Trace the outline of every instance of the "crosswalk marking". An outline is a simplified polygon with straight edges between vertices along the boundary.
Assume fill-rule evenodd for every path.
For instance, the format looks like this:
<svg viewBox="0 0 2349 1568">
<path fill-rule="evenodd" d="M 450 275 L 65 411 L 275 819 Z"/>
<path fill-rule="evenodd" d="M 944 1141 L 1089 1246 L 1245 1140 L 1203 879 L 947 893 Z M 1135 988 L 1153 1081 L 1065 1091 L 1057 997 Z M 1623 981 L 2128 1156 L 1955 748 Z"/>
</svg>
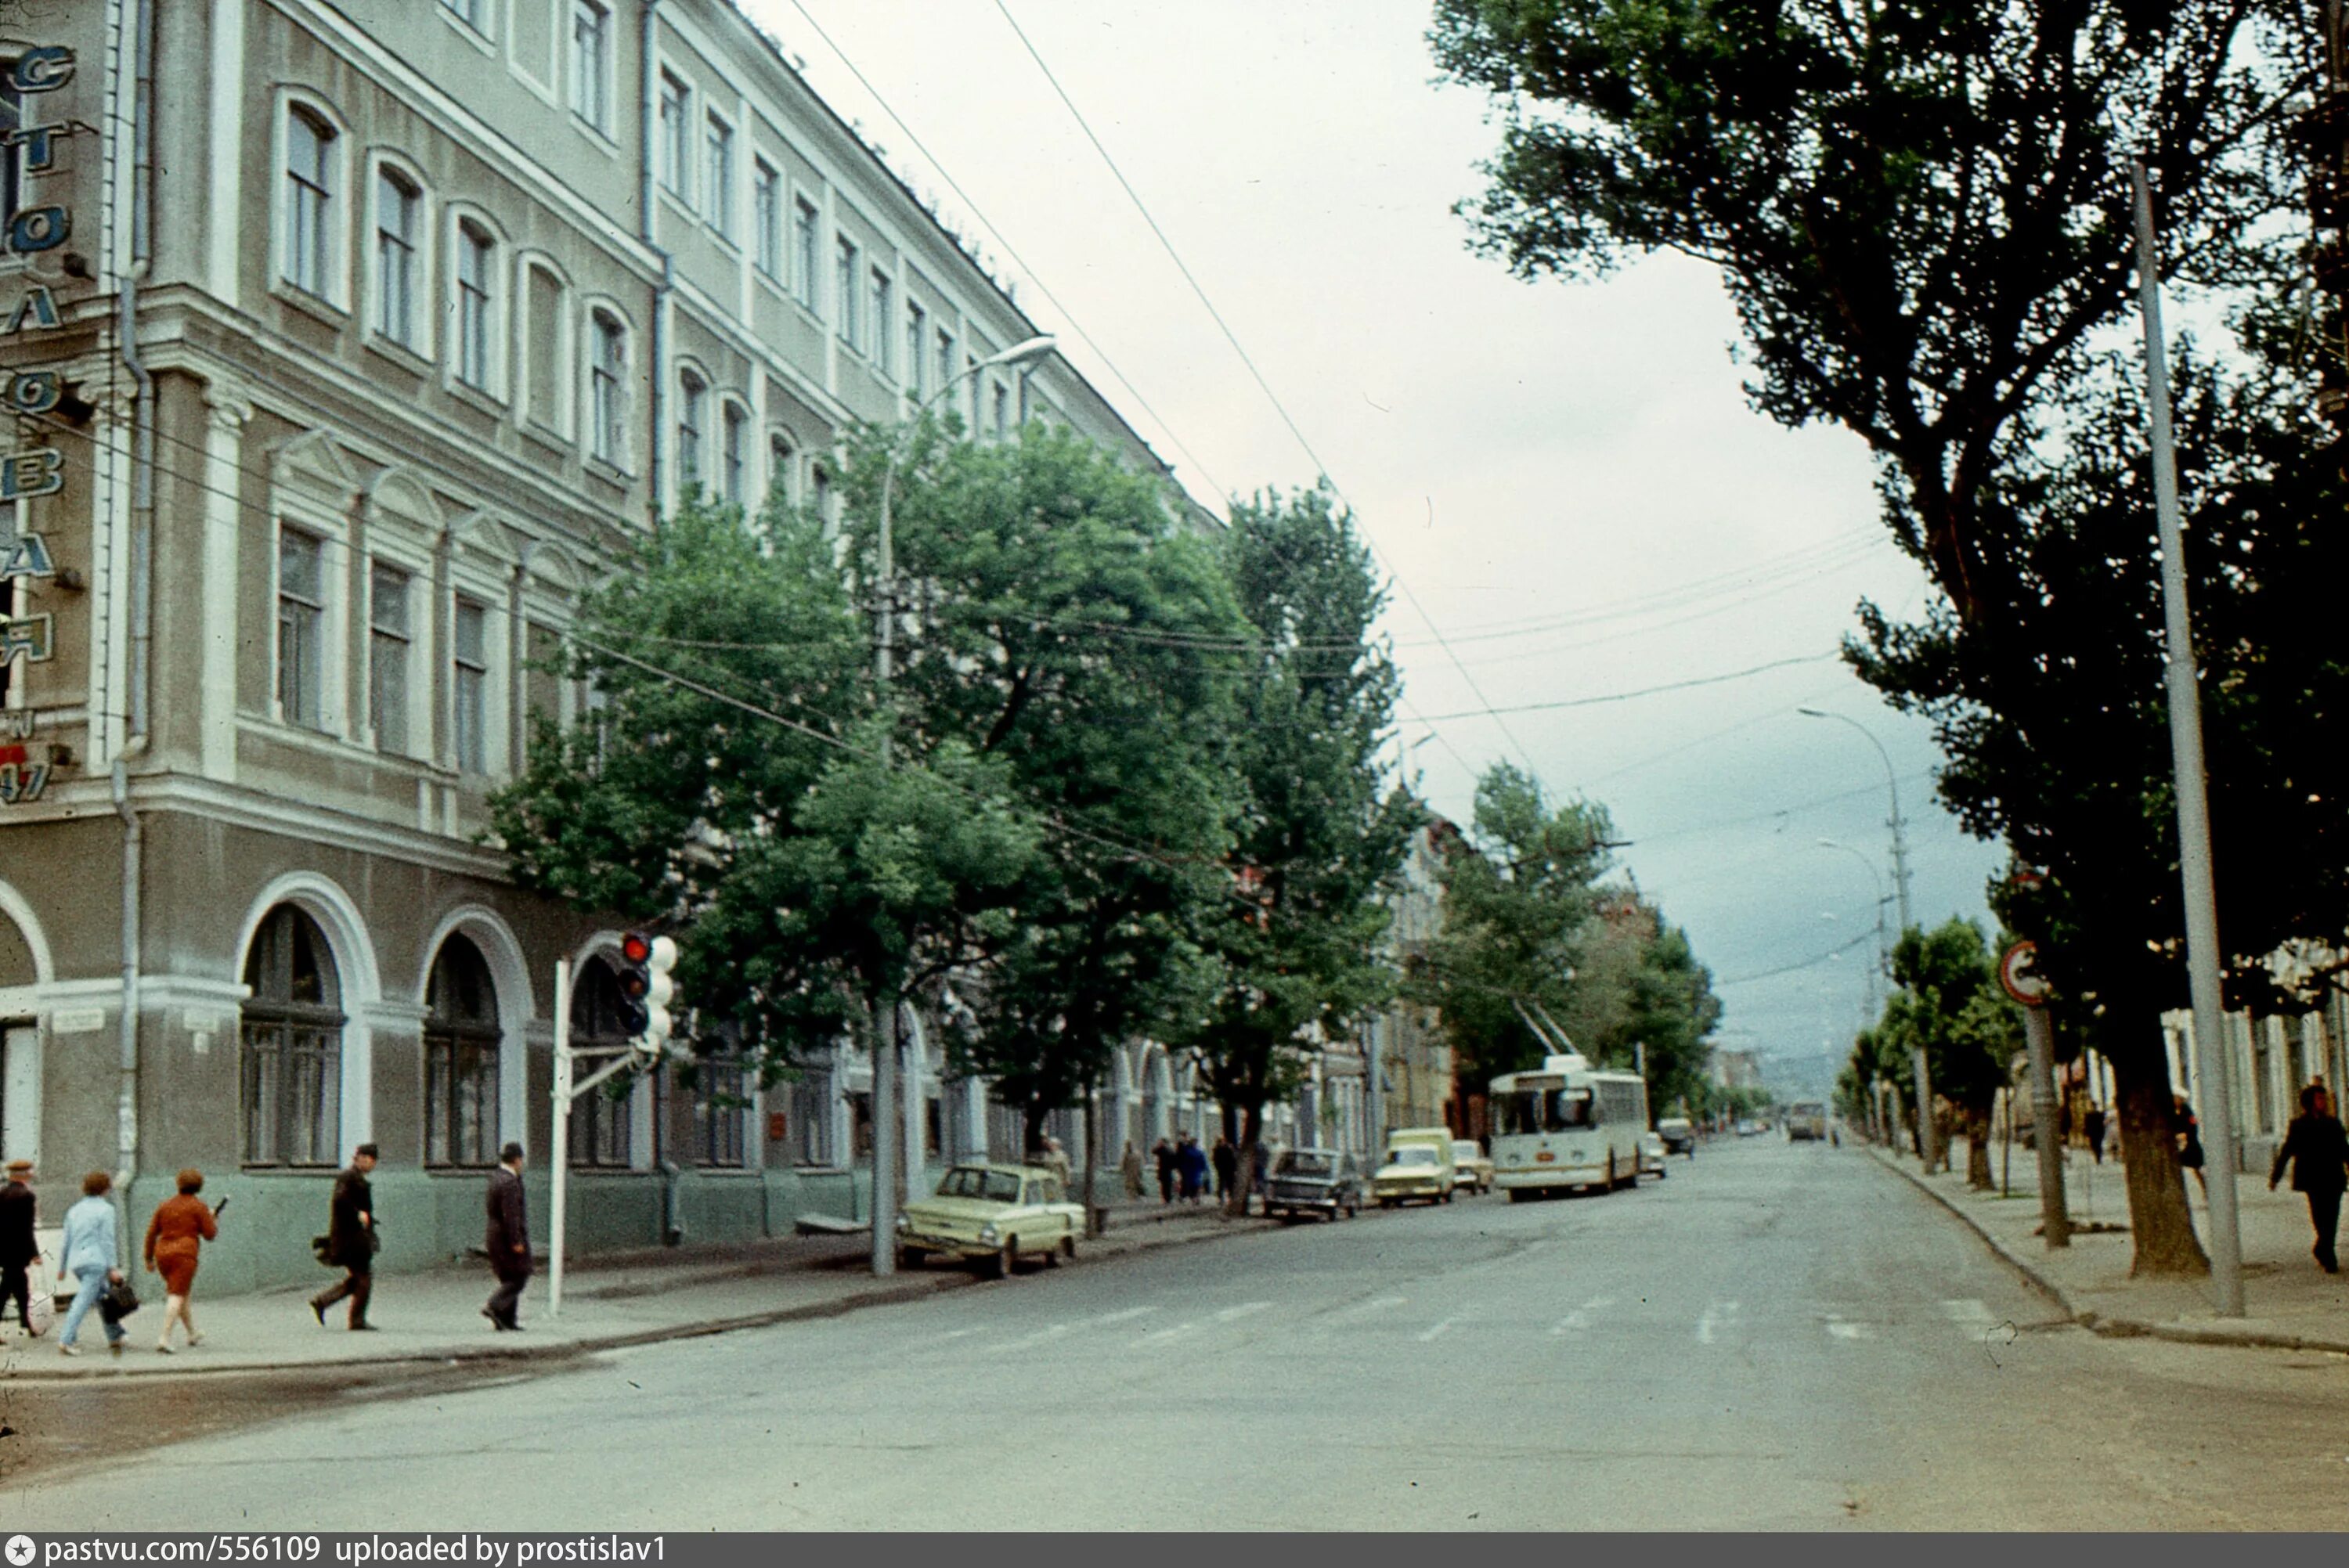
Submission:
<svg viewBox="0 0 2349 1568">
<path fill-rule="evenodd" d="M 1997 1322 L 1996 1317 L 1985 1303 L 1978 1299 L 1944 1300 L 1940 1305 L 1944 1315 L 1952 1322 L 1971 1326 L 1987 1326 Z"/>
<path fill-rule="evenodd" d="M 1416 1336 L 1417 1340 L 1422 1343 L 1430 1343 L 1450 1330 L 1458 1320 L 1456 1317 L 1450 1317 L 1440 1321 Z"/>
<path fill-rule="evenodd" d="M 1831 1337 L 1848 1341 L 1873 1337 L 1873 1331 L 1868 1325 L 1831 1315 L 1826 1321 L 1826 1327 Z"/>
<path fill-rule="evenodd" d="M 1003 1354 L 1037 1347 L 1069 1334 L 1075 1325 L 1061 1323 L 1052 1325 L 1018 1339 L 1000 1342 L 987 1348 L 988 1354 Z"/>
<path fill-rule="evenodd" d="M 1200 1326 L 1196 1321 L 1182 1323 L 1147 1335 L 1133 1342 L 1136 1346 L 1164 1344 L 1197 1329 Z"/>
<path fill-rule="evenodd" d="M 1405 1305 L 1408 1298 L 1401 1295 L 1385 1295 L 1355 1305 L 1338 1315 L 1340 1318 L 1349 1319 L 1368 1315 L 1372 1313 Z"/>
<path fill-rule="evenodd" d="M 1740 1304 L 1734 1301 L 1711 1303 L 1700 1319 L 1697 1329 L 1697 1339 L 1702 1344 L 1710 1345 L 1715 1343 L 1718 1330 L 1733 1325 L 1740 1309 Z"/>
<path fill-rule="evenodd" d="M 1268 1301 L 1258 1301 L 1236 1305 L 1214 1314 L 1214 1321 L 1220 1323 L 1232 1322 L 1269 1307 L 1274 1304 Z"/>
<path fill-rule="evenodd" d="M 1089 1320 L 1089 1326 L 1106 1326 L 1148 1315 L 1156 1308 L 1147 1305 L 1141 1305 L 1109 1314 Z"/>
<path fill-rule="evenodd" d="M 1609 1295 L 1592 1298 L 1552 1326 L 1548 1333 L 1553 1336 L 1564 1336 L 1578 1334 L 1588 1328 L 1591 1315 L 1613 1305 L 1616 1299 Z"/>
</svg>

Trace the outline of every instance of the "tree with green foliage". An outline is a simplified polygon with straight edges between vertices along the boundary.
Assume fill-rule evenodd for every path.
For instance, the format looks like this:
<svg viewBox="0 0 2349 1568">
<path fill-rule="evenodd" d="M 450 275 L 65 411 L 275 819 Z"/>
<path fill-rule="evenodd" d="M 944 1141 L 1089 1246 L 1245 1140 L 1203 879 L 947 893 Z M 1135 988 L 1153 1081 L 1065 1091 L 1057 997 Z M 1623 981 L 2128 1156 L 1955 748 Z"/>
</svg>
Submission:
<svg viewBox="0 0 2349 1568">
<path fill-rule="evenodd" d="M 1998 1093 L 2011 1082 L 2010 1064 L 2024 1044 L 2019 1007 L 2006 996 L 1997 979 L 1995 959 L 1977 925 L 1955 917 L 1930 932 L 1912 928 L 1902 935 L 1892 954 L 1893 978 L 1900 988 L 1889 998 L 1876 1031 L 1880 1054 L 1925 1049 L 1934 1093 L 1956 1107 L 1968 1136 L 1968 1182 L 1980 1190 L 1992 1186 L 1988 1136 Z"/>
<path fill-rule="evenodd" d="M 2221 284 L 2272 275 L 2271 243 L 2302 192 L 2277 176 L 2292 104 L 2308 85 L 2299 11 L 2271 0 L 2181 0 L 2149 10 L 2124 0 L 2039 0 L 1992 8 L 1945 0 L 1863 5 L 1842 0 L 1661 6 L 1618 0 L 1440 0 L 1431 43 L 1449 77 L 1494 94 L 1504 129 L 1485 193 L 1468 209 L 1481 244 L 1522 274 L 1595 275 L 1629 255 L 1671 250 L 1717 266 L 1741 319 L 1756 407 L 1788 426 L 1831 419 L 1863 438 L 1879 460 L 1887 523 L 1944 596 L 1946 620 L 2019 679 L 2040 655 L 2026 516 L 1995 492 L 2061 424 L 2058 400 L 2098 350 L 2097 334 L 2133 305 L 2131 195 L 2123 153 L 2148 148 L 2166 276 Z M 2194 1272 L 2205 1266 L 2178 1182 L 2159 1179 L 2167 1140 L 2165 1057 L 2150 1015 L 2147 946 L 2176 936 L 2135 919 L 2137 881 L 2097 882 L 2114 858 L 2081 844 L 2064 852 L 2094 856 L 2070 888 L 2106 932 L 2060 962 L 2082 965 L 2075 982 L 2130 1011 L 2103 1039 L 2124 1085 L 2120 1118 L 2138 1269 Z M 2105 705 L 2158 701 L 2156 687 L 2105 692 Z M 1977 709 L 1959 725 L 2009 721 L 2000 708 Z M 2140 796 L 2148 776 L 2126 768 L 2120 789 Z M 2021 731 L 2045 747 L 2054 732 L 2044 722 Z"/>
<path fill-rule="evenodd" d="M 1394 974 L 1378 956 L 1392 891 L 1422 808 L 1386 779 L 1379 760 L 1401 682 L 1389 652 L 1372 630 L 1385 597 L 1352 519 L 1325 485 L 1283 498 L 1268 494 L 1234 505 L 1222 559 L 1251 634 L 1237 677 L 1236 715 L 1227 756 L 1240 797 L 1224 900 L 1201 909 L 1191 936 L 1204 960 L 1197 1006 L 1170 1040 L 1199 1061 L 1250 1178 L 1265 1107 L 1296 1090 L 1315 1039 L 1340 1038 L 1392 994 Z M 1244 1208 L 1250 1184 L 1244 1179 L 1232 1202 Z"/>
<path fill-rule="evenodd" d="M 1066 429 L 1031 423 L 1014 443 L 966 443 L 929 425 L 866 433 L 851 449 L 844 523 L 853 556 L 868 577 L 874 569 L 879 484 L 895 450 L 892 517 L 895 566 L 911 589 L 898 646 L 897 695 L 907 735 L 957 740 L 1000 769 L 1008 788 L 1050 827 L 1015 889 L 1016 923 L 978 985 L 958 987 L 973 1016 L 952 1037 L 961 1067 L 990 1078 L 995 1097 L 1023 1113 L 1028 1150 L 1040 1150 L 1044 1114 L 1085 1100 L 1121 1042 L 1170 1027 L 1196 1006 L 1200 962 L 1186 934 L 1225 893 L 1223 866 L 1238 800 L 1230 775 L 1237 685 L 1251 634 L 1212 542 L 1186 528 L 1163 480 L 1125 470 L 1105 450 Z"/>
</svg>

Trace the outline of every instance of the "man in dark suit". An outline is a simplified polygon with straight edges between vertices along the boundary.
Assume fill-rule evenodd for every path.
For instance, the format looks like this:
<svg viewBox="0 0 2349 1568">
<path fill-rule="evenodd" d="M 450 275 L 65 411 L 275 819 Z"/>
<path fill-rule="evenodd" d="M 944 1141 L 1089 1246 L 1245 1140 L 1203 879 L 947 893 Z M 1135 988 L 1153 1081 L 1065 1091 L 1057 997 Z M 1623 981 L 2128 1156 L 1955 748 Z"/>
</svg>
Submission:
<svg viewBox="0 0 2349 1568">
<path fill-rule="evenodd" d="M 329 1229 L 321 1260 L 329 1266 L 345 1269 L 345 1279 L 308 1302 L 321 1326 L 326 1307 L 347 1297 L 349 1301 L 347 1326 L 353 1331 L 369 1331 L 375 1327 L 365 1319 L 371 1293 L 372 1261 L 377 1246 L 371 1186 L 367 1177 L 376 1166 L 378 1152 L 376 1144 L 367 1142 L 356 1150 L 351 1166 L 339 1174 L 332 1194 Z"/>
<path fill-rule="evenodd" d="M 2302 1114 L 2293 1119 L 2271 1167 L 2269 1188 L 2274 1191 L 2288 1164 L 2292 1168 L 2292 1189 L 2305 1194 L 2315 1238 L 2313 1254 L 2325 1273 L 2339 1273 L 2335 1236 L 2344 1188 L 2349 1188 L 2349 1135 L 2331 1111 L 2328 1091 L 2322 1084 L 2313 1083 L 2302 1089 L 2300 1099 Z"/>
<path fill-rule="evenodd" d="M 519 1331 L 518 1304 L 533 1272 L 522 1171 L 525 1151 L 519 1142 L 509 1142 L 502 1149 L 500 1166 L 490 1174 L 486 1191 L 486 1250 L 499 1286 L 481 1311 L 500 1331 Z"/>
<path fill-rule="evenodd" d="M 20 1321 L 29 1336 L 34 1331 L 29 1314 L 30 1291 L 29 1268 L 39 1253 L 36 1234 L 36 1197 L 28 1182 L 34 1172 L 31 1161 L 20 1159 L 7 1162 L 5 1183 L 0 1183 L 0 1324 L 5 1324 L 7 1303 L 15 1302 Z"/>
</svg>

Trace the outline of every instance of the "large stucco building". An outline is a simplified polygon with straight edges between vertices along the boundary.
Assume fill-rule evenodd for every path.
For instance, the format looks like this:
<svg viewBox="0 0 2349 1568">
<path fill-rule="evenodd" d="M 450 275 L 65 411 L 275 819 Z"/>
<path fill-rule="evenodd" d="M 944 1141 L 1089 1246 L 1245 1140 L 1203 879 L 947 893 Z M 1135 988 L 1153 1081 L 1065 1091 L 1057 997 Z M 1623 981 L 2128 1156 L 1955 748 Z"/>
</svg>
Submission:
<svg viewBox="0 0 2349 1568">
<path fill-rule="evenodd" d="M 832 452 L 853 421 L 891 421 L 1035 325 L 727 0 L 87 0 L 0 13 L 8 253 L 0 256 L 0 344 L 16 428 L 0 473 L 0 1143 L 40 1161 L 51 1216 L 84 1169 L 131 1170 L 140 1216 L 183 1165 L 239 1199 L 236 1234 L 205 1265 L 221 1287 L 305 1275 L 332 1171 L 362 1140 L 378 1142 L 388 1266 L 445 1259 L 480 1237 L 480 1172 L 506 1137 L 547 1150 L 554 964 L 578 965 L 577 1034 L 611 1035 L 607 925 L 511 885 L 484 833 L 487 796 L 523 762 L 533 708 L 571 719 L 593 696 L 534 668 L 614 548 L 693 482 L 754 506 L 772 489 L 825 509 Z M 574 1113 L 575 1241 L 592 1247 L 759 1233 L 811 1207 L 846 1212 L 870 1121 L 869 1066 L 845 1050 L 803 1082 L 742 1097 L 654 1082 Z M 969 377 L 950 401 L 980 439 L 1007 439 L 1026 418 L 1067 422 L 1147 471 L 1164 468 L 1082 377 L 1055 358 L 1022 373 Z M 927 1054 L 907 1115 L 914 1147 L 953 1154 L 1006 1136 L 981 1092 Z M 1147 1134 L 1172 1123 L 1187 1097 L 1161 1057 L 1122 1061 L 1112 1124 Z"/>
</svg>

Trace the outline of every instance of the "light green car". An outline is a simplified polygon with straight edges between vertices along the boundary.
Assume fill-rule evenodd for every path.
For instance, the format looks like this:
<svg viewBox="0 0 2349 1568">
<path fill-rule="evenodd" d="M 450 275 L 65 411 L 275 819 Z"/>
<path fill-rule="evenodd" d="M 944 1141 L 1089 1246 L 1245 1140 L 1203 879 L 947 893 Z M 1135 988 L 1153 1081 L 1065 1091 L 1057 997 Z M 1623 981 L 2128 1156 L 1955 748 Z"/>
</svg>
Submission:
<svg viewBox="0 0 2349 1568">
<path fill-rule="evenodd" d="M 1084 1220 L 1081 1205 L 1067 1201 L 1060 1178 L 1048 1170 L 1007 1165 L 973 1163 L 956 1165 L 946 1171 L 933 1197 L 909 1202 L 896 1222 L 899 1265 L 911 1269 L 933 1254 L 982 1262 L 996 1277 L 1008 1277 L 1024 1260 L 1038 1259 L 1053 1265 L 1074 1259 Z"/>
</svg>

